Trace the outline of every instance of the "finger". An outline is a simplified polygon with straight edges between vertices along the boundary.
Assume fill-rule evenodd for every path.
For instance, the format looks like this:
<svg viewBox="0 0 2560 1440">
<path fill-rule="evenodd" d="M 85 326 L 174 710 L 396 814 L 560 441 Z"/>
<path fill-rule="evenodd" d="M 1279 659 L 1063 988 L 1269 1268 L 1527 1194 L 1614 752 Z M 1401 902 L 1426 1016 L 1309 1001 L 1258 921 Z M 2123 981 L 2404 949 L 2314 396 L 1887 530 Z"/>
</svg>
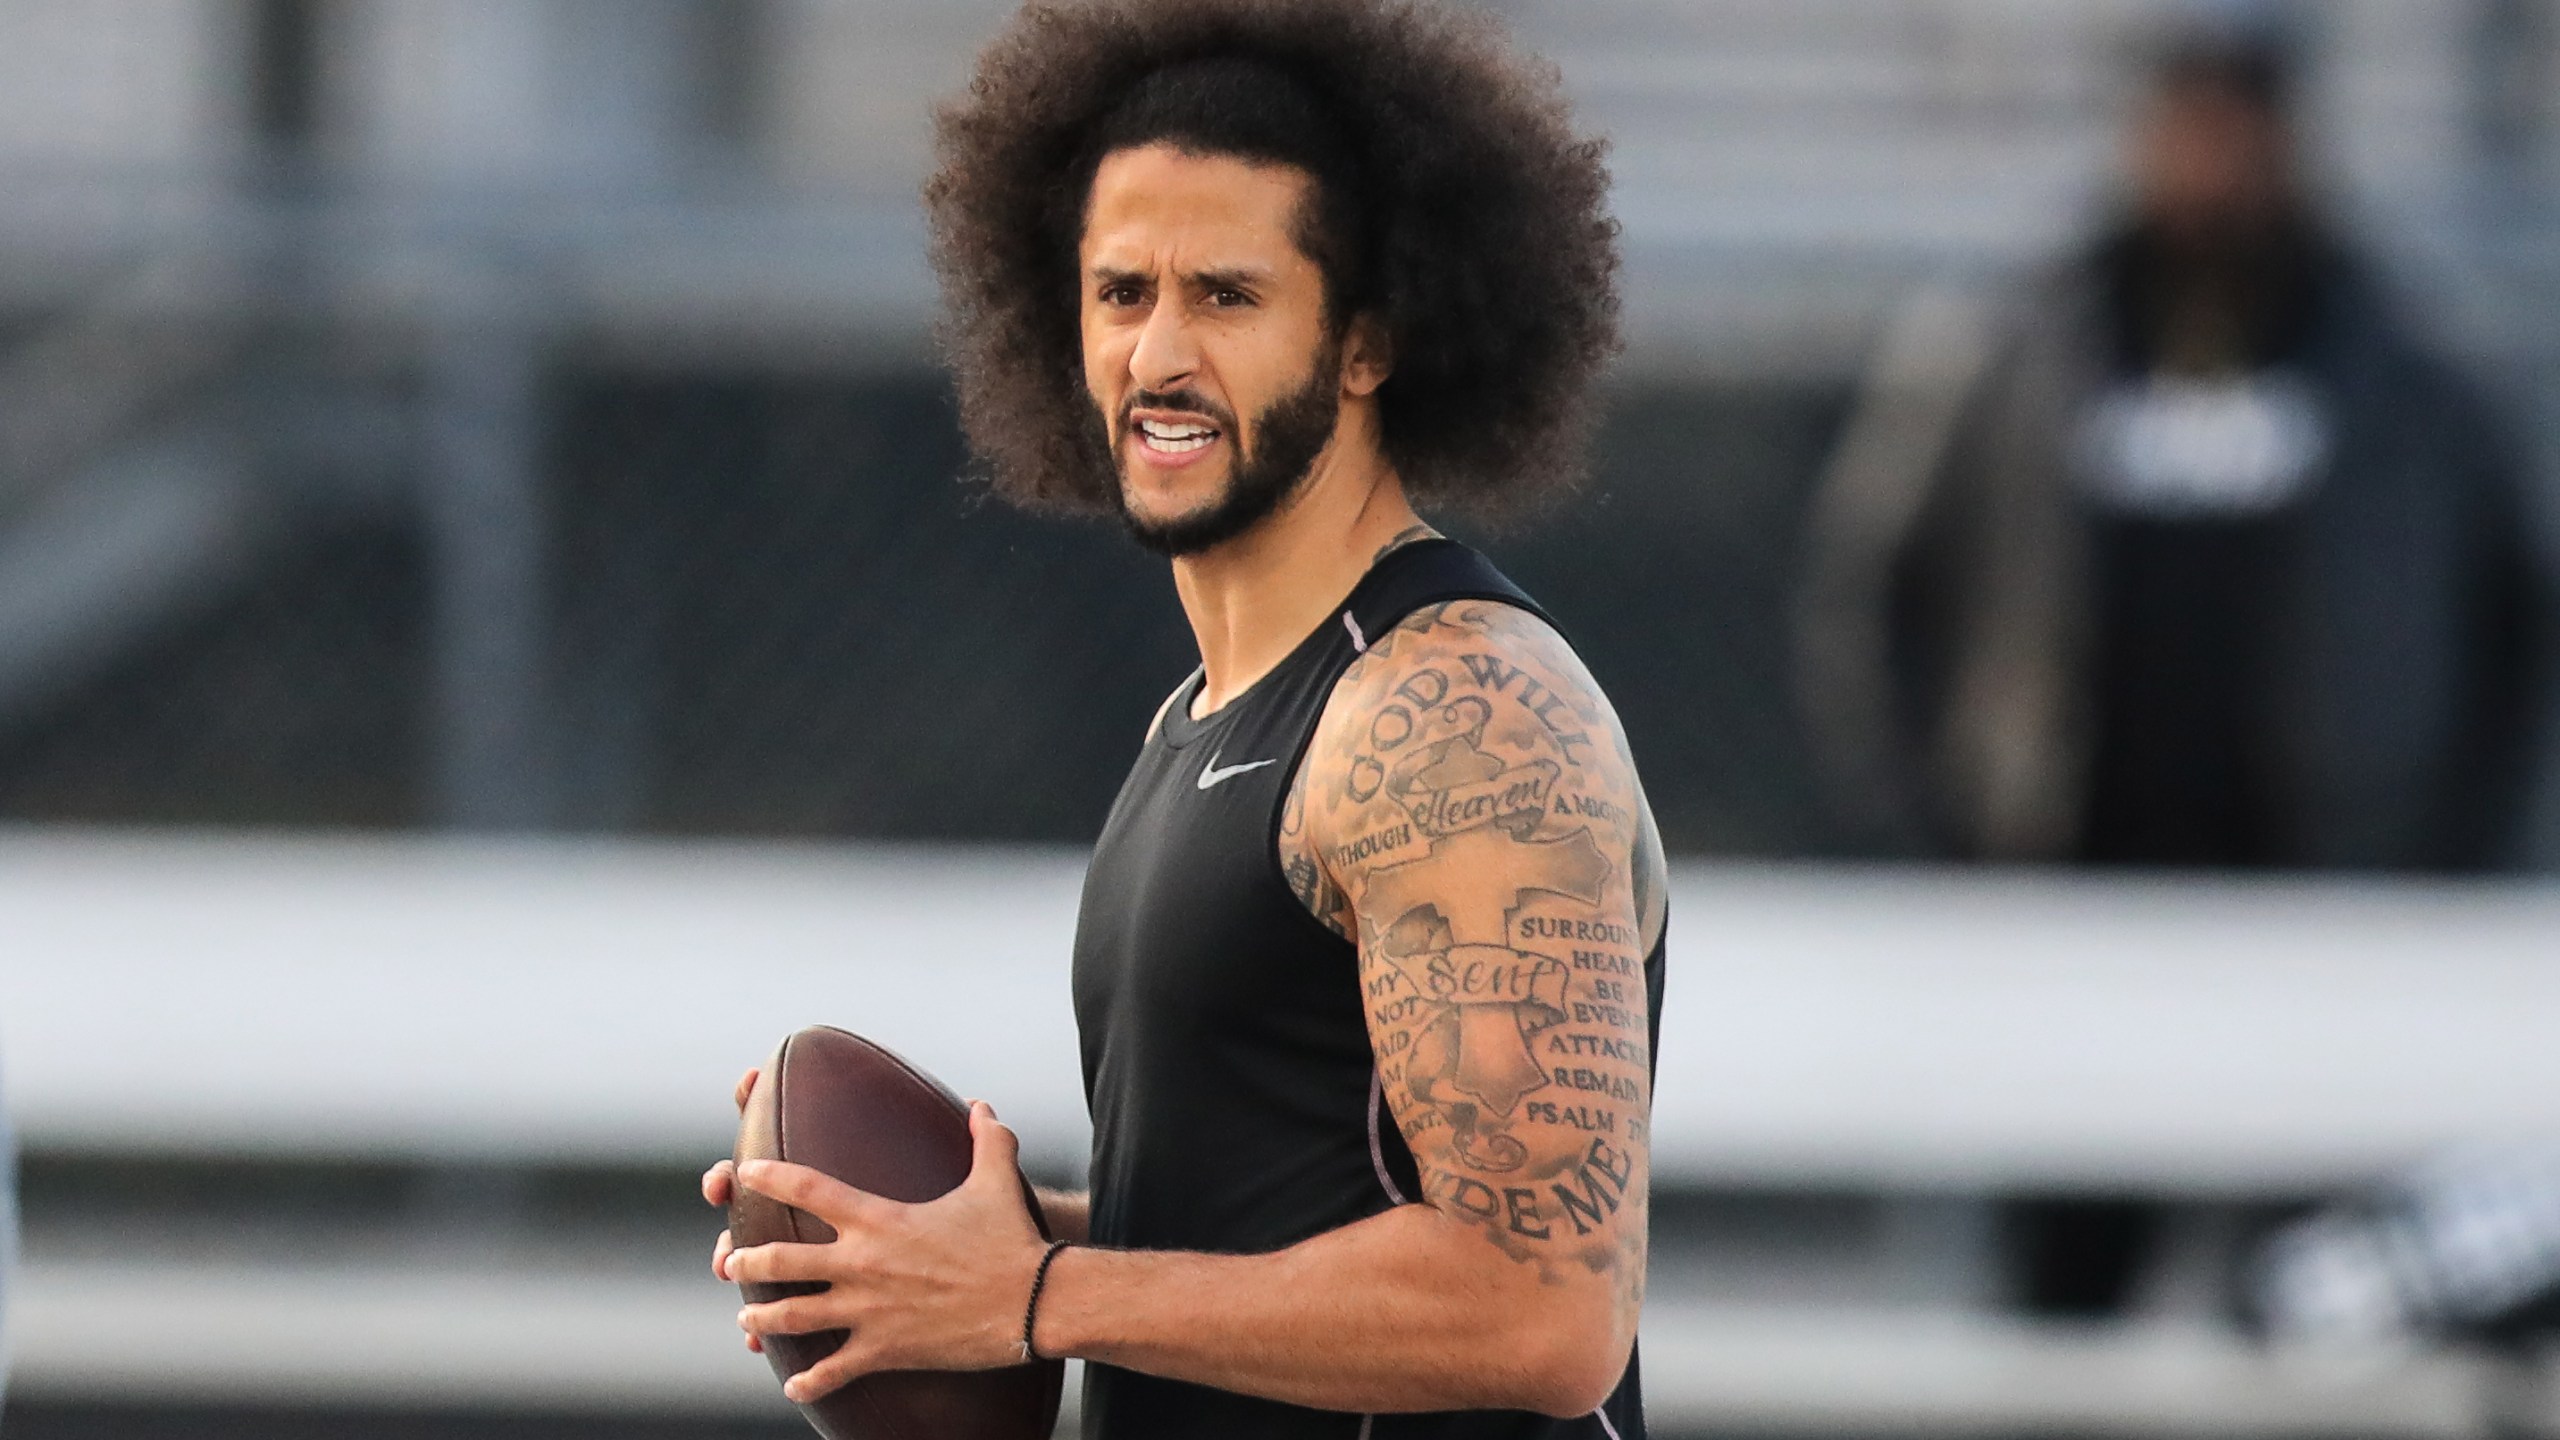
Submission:
<svg viewBox="0 0 2560 1440">
<path fill-rule="evenodd" d="M 738 1183 L 746 1188 L 817 1216 L 842 1232 L 878 1220 L 890 1202 L 861 1191 L 815 1169 L 794 1163 L 759 1159 L 748 1161 L 738 1167 Z"/>
<path fill-rule="evenodd" d="M 744 1335 L 746 1349 L 752 1353 L 762 1354 L 764 1348 L 761 1338 L 753 1334 Z"/>
<path fill-rule="evenodd" d="M 731 1232 L 724 1229 L 717 1239 L 711 1263 L 712 1270 L 716 1278 L 726 1281 L 733 1280 L 727 1268 L 727 1262 L 734 1248 Z"/>
<path fill-rule="evenodd" d="M 866 1373 L 869 1358 L 866 1352 L 858 1348 L 858 1337 L 849 1336 L 846 1342 L 828 1357 L 787 1381 L 784 1387 L 785 1396 L 799 1405 L 812 1403 Z"/>
<path fill-rule="evenodd" d="M 716 1207 L 723 1207 L 730 1203 L 734 1189 L 735 1165 L 731 1159 L 722 1159 L 710 1166 L 702 1175 L 701 1188 L 705 1202 Z"/>
<path fill-rule="evenodd" d="M 993 1108 L 982 1101 L 973 1101 L 969 1116 L 973 1142 L 973 1165 L 967 1184 L 994 1187 L 1008 1193 L 1019 1193 L 1019 1139 L 1012 1130 L 997 1119 Z"/>
<path fill-rule="evenodd" d="M 760 1073 L 760 1069 L 752 1067 L 745 1071 L 735 1087 L 734 1100 L 737 1108 L 743 1112 L 746 1107 Z"/>
<path fill-rule="evenodd" d="M 807 1334 L 847 1328 L 846 1319 L 829 1313 L 829 1296 L 823 1292 L 816 1295 L 798 1296 L 742 1307 L 736 1320 L 741 1329 L 753 1335 L 786 1335 Z"/>
<path fill-rule="evenodd" d="M 767 1283 L 834 1280 L 827 1267 L 828 1246 L 775 1241 L 768 1244 L 734 1249 L 727 1257 L 727 1278 L 737 1283 Z"/>
</svg>

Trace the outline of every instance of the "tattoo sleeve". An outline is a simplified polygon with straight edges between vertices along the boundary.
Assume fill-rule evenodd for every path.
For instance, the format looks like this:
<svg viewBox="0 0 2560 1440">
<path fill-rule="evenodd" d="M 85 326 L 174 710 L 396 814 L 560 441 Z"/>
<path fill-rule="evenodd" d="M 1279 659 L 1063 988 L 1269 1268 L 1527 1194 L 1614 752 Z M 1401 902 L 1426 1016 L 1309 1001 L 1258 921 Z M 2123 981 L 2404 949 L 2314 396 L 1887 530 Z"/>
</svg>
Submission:
<svg viewBox="0 0 2560 1440">
<path fill-rule="evenodd" d="M 1551 1280 L 1578 1270 L 1609 1277 L 1628 1306 L 1641 1300 L 1649 1155 L 1649 1041 L 1644 957 L 1658 928 L 1663 865 L 1637 778 L 1613 712 L 1580 664 L 1549 627 L 1521 610 L 1484 602 L 1458 602 L 1421 611 L 1371 647 L 1338 684 L 1283 813 L 1281 864 L 1310 910 L 1357 941 L 1372 1040 L 1386 1096 L 1418 1162 L 1427 1200 Z"/>
</svg>

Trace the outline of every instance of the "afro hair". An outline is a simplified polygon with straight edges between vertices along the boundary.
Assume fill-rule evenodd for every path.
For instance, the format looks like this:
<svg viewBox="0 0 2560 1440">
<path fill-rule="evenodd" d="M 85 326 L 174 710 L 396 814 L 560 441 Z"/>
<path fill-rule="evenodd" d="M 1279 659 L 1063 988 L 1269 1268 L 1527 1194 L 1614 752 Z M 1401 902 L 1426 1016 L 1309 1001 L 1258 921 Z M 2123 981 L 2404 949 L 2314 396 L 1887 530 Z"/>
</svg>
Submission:
<svg viewBox="0 0 2560 1440">
<path fill-rule="evenodd" d="M 1098 150 L 1164 137 L 1197 151 L 1300 163 L 1319 183 L 1301 238 L 1324 271 L 1336 324 L 1363 313 L 1384 325 L 1394 367 L 1379 397 L 1385 451 L 1416 499 L 1498 514 L 1569 489 L 1578 479 L 1592 383 L 1617 347 L 1617 226 L 1608 213 L 1603 142 L 1575 133 L 1555 70 L 1514 50 L 1491 18 L 1424 0 L 1033 0 L 984 51 L 968 91 L 936 114 L 937 169 L 924 191 L 963 426 L 997 493 L 1034 508 L 1106 514 L 1116 507 L 1115 479 L 1091 451 L 1092 409 L 1081 365 L 1076 258 Z M 1182 119 L 1179 97 L 1130 104 L 1163 72 L 1230 73 L 1238 67 L 1286 78 L 1263 93 L 1309 95 L 1329 120 L 1303 151 L 1254 141 L 1255 128 L 1211 115 Z"/>
</svg>

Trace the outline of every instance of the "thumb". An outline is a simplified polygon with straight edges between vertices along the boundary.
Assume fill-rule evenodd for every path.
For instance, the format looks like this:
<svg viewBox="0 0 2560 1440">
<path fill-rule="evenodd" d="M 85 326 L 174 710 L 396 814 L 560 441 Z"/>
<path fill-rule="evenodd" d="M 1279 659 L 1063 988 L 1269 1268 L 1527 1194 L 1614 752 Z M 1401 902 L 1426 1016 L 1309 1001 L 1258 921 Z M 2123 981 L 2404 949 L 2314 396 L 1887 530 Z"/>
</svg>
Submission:
<svg viewBox="0 0 2560 1440">
<path fill-rule="evenodd" d="M 999 1186 L 1009 1193 L 1019 1187 L 1019 1142 L 1014 1132 L 998 1120 L 992 1107 L 981 1101 L 972 1101 L 969 1116 L 973 1142 L 972 1184 Z"/>
</svg>

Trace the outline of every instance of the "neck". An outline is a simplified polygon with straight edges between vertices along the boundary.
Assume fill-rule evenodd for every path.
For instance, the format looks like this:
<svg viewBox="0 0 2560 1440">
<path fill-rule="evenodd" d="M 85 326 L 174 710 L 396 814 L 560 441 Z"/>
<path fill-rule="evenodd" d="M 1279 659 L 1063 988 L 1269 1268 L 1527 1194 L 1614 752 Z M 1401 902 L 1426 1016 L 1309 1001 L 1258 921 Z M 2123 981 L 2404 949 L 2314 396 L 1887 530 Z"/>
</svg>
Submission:
<svg viewBox="0 0 2560 1440">
<path fill-rule="evenodd" d="M 1335 433 L 1292 502 L 1248 533 L 1212 550 L 1173 560 L 1174 582 L 1203 658 L 1204 684 L 1193 708 L 1196 716 L 1215 712 L 1274 668 L 1334 609 L 1394 538 L 1420 523 L 1382 451 L 1365 409 L 1347 406 Z"/>
</svg>

